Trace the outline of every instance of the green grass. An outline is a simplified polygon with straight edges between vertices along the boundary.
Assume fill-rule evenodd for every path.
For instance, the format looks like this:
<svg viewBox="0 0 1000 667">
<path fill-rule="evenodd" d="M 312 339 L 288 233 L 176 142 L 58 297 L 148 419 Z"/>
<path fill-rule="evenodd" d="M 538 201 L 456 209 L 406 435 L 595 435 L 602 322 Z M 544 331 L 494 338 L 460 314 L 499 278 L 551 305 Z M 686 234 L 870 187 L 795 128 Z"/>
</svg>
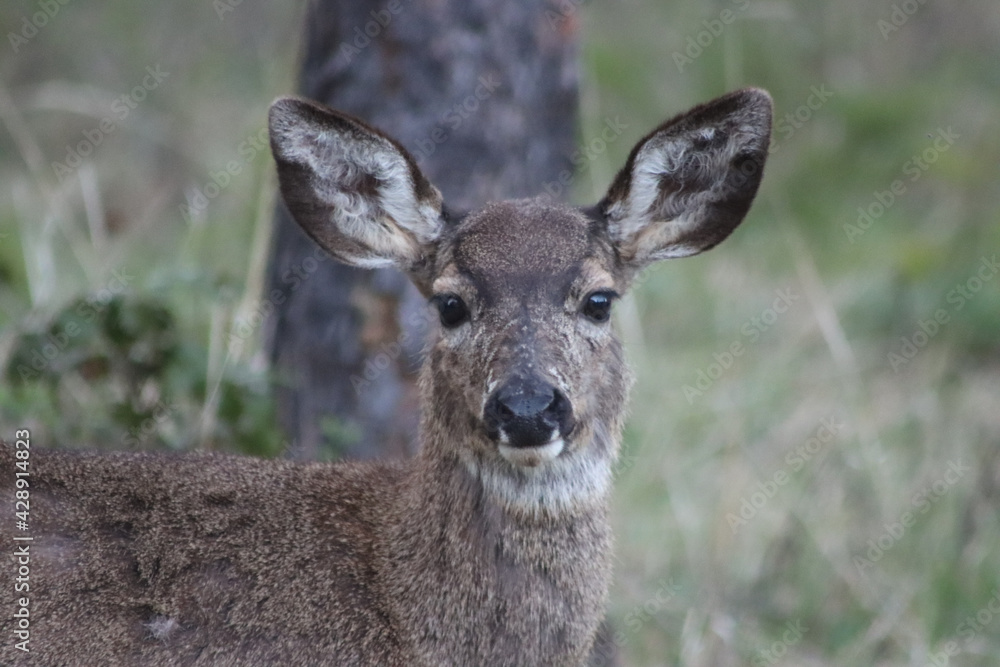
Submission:
<svg viewBox="0 0 1000 667">
<path fill-rule="evenodd" d="M 664 264 L 649 272 L 617 318 L 638 376 L 615 499 L 616 579 L 610 607 L 628 665 L 929 665 L 955 642 L 949 665 L 993 665 L 1000 652 L 1000 617 L 987 608 L 1000 583 L 1000 345 L 1000 276 L 976 283 L 982 260 L 1000 253 L 1000 139 L 994 123 L 1000 99 L 996 38 L 1000 9 L 987 2 L 927 3 L 884 40 L 877 24 L 893 10 L 854 0 L 846 3 L 751 2 L 680 71 L 673 55 L 735 3 L 591 3 L 581 10 L 585 38 L 582 140 L 594 136 L 607 117 L 619 116 L 629 127 L 576 181 L 579 202 L 597 200 L 635 140 L 666 117 L 731 88 L 756 84 L 773 92 L 778 120 L 798 111 L 808 119 L 776 125 L 776 144 L 760 195 L 744 226 L 725 244 L 702 257 Z M 0 424 L 33 429 L 34 441 L 104 448 L 232 448 L 255 454 L 277 454 L 284 446 L 274 422 L 258 326 L 253 326 L 274 192 L 270 157 L 255 153 L 199 213 L 186 220 L 180 208 L 262 128 L 268 102 L 294 85 L 300 9 L 242 4 L 220 21 L 210 3 L 156 4 L 113 2 L 98 8 L 72 2 L 0 66 L 0 353 Z M 170 74 L 96 147 L 86 165 L 60 182 L 52 167 L 158 62 Z M 844 231 L 897 180 L 906 186 L 861 235 Z M 909 167 L 947 127 L 959 136 L 915 180 Z M 0 9 L 3 25 L 16 29 L 37 5 L 15 1 Z M 834 94 L 805 113 L 811 93 L 823 85 Z M 778 291 L 795 296 L 783 313 L 771 312 Z M 940 310 L 947 320 L 925 339 L 921 330 Z M 235 330 L 245 330 L 244 345 L 227 345 Z M 838 425 L 832 434 L 818 429 L 829 417 Z M 916 355 L 898 361 L 909 343 Z M 724 356 L 735 342 L 743 353 Z"/>
<path fill-rule="evenodd" d="M 874 29 L 879 11 L 859 3 L 827 5 L 816 22 L 805 4 L 777 3 L 748 8 L 746 20 L 734 23 L 681 73 L 670 57 L 723 8 L 676 2 L 667 9 L 593 9 L 589 17 L 588 84 L 598 91 L 586 96 L 585 122 L 594 127 L 610 112 L 636 119 L 638 132 L 689 102 L 740 85 L 761 85 L 773 92 L 778 120 L 807 104 L 811 89 L 824 85 L 834 94 L 795 125 L 776 123 L 776 144 L 758 201 L 741 231 L 709 255 L 660 267 L 639 291 L 624 330 L 639 375 L 626 442 L 629 466 L 620 476 L 615 506 L 620 558 L 612 608 L 630 661 L 644 665 L 924 665 L 950 648 L 952 664 L 989 665 L 1000 652 L 1000 617 L 981 631 L 961 623 L 987 607 L 1000 581 L 997 502 L 1000 293 L 995 275 L 967 297 L 953 290 L 974 278 L 982 260 L 1000 249 L 1000 193 L 993 184 L 999 150 L 985 110 L 999 101 L 994 72 L 987 72 L 969 45 L 984 42 L 998 11 L 972 7 L 959 18 L 927 5 L 887 41 Z M 845 229 L 898 179 L 906 185 L 901 195 L 852 242 Z M 807 460 L 795 453 L 831 415 L 842 427 Z M 939 127 L 960 135 L 950 146 L 941 141 L 927 170 L 907 164 L 933 145 Z M 782 288 L 800 297 L 766 327 L 757 326 Z M 685 392 L 718 358 L 729 365 L 703 392 Z M 938 20 L 970 28 L 968 43 L 933 27 Z M 916 344 L 913 360 L 892 363 L 905 338 Z M 807 629 L 791 643 L 774 645 L 797 620 Z M 630 139 L 610 151 L 606 173 L 625 155 Z M 665 603 L 655 597 L 661 581 L 675 584 Z M 580 199 L 594 199 L 602 185 L 581 188 Z M 737 341 L 744 352 L 730 361 L 723 354 Z M 937 327 L 925 324 L 942 310 L 947 321 Z M 921 320 L 933 336 L 918 334 Z"/>
</svg>

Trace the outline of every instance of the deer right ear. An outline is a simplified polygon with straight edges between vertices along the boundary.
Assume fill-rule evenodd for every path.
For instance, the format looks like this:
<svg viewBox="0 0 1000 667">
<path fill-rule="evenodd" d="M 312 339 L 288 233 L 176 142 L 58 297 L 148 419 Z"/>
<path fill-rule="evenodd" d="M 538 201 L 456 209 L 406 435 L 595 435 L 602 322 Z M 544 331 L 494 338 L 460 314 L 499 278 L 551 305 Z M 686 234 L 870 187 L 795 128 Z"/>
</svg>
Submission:
<svg viewBox="0 0 1000 667">
<path fill-rule="evenodd" d="M 269 116 L 269 129 L 282 195 L 294 219 L 322 247 L 337 259 L 347 264 L 365 268 L 392 266 L 414 273 L 424 264 L 443 228 L 442 196 L 420 171 L 411 155 L 395 141 L 355 118 L 312 102 L 295 98 L 280 98 L 271 105 Z"/>
<path fill-rule="evenodd" d="M 636 145 L 598 208 L 623 262 L 634 271 L 655 260 L 698 254 L 721 242 L 742 221 L 758 189 L 768 151 L 771 125 L 771 98 L 764 90 L 746 89 L 724 96 L 697 107 L 663 124 Z"/>
</svg>

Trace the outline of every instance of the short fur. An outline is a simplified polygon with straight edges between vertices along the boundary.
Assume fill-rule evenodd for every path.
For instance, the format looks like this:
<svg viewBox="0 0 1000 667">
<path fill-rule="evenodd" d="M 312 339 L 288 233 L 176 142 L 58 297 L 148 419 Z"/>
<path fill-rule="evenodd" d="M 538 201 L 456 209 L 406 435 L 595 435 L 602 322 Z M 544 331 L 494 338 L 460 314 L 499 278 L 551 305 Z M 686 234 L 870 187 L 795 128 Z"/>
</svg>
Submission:
<svg viewBox="0 0 1000 667">
<path fill-rule="evenodd" d="M 274 103 L 270 125 L 282 191 L 292 213 L 308 233 L 339 260 L 366 266 L 393 264 L 408 272 L 426 296 L 452 295 L 467 305 L 468 319 L 438 331 L 422 371 L 421 451 L 412 461 L 325 465 L 213 455 L 31 453 L 31 654 L 16 652 L 11 613 L 0 616 L 0 656 L 25 665 L 510 665 L 582 665 L 599 624 L 610 577 L 610 536 L 607 507 L 630 379 L 620 343 L 609 324 L 585 315 L 592 294 L 624 294 L 636 272 L 652 260 L 695 253 L 719 243 L 742 219 L 759 185 L 770 129 L 770 99 L 763 91 L 746 90 L 721 98 L 666 123 L 639 143 L 601 204 L 585 211 L 537 199 L 494 203 L 456 220 L 446 215 L 439 194 L 398 144 L 358 120 L 315 104 L 289 98 Z M 484 426 L 484 408 L 500 386 L 529 381 L 553 387 L 570 405 L 556 458 L 503 456 L 496 435 Z M 12 496 L 13 449 L 0 447 L 1 497 Z M 3 606 L 14 609 L 9 585 Z"/>
</svg>

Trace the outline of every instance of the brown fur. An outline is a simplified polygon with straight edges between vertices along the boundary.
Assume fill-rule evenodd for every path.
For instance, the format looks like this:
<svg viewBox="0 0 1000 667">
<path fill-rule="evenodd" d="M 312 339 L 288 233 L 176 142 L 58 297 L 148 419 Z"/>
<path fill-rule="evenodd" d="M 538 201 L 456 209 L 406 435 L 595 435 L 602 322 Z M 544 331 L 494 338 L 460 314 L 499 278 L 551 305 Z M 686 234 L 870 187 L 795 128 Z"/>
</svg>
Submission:
<svg viewBox="0 0 1000 667">
<path fill-rule="evenodd" d="M 398 145 L 358 121 L 311 103 L 282 99 L 272 108 L 272 139 L 284 196 L 299 223 L 335 257 L 365 265 L 387 261 L 407 270 L 426 295 L 457 295 L 469 308 L 466 322 L 438 330 L 420 378 L 423 412 L 420 453 L 412 461 L 323 465 L 212 455 L 157 456 L 126 453 L 104 456 L 31 450 L 31 654 L 15 651 L 11 614 L 0 616 L 0 657 L 26 665 L 510 665 L 581 665 L 591 650 L 611 575 L 607 506 L 630 378 L 611 325 L 584 315 L 592 293 L 622 294 L 645 262 L 710 248 L 735 227 L 756 191 L 769 133 L 770 101 L 761 91 L 741 91 L 680 117 L 640 142 L 602 204 L 589 213 L 537 199 L 491 204 L 456 221 L 445 214 L 438 194 Z M 509 458 L 484 423 L 484 406 L 498 387 L 515 379 L 547 384 L 569 401 L 553 457 Z M 15 458 L 9 445 L 0 448 L 0 493 L 11 498 Z M 734 179 L 734 169 L 747 158 L 759 161 L 757 170 Z M 3 606 L 13 609 L 10 586 Z"/>
</svg>

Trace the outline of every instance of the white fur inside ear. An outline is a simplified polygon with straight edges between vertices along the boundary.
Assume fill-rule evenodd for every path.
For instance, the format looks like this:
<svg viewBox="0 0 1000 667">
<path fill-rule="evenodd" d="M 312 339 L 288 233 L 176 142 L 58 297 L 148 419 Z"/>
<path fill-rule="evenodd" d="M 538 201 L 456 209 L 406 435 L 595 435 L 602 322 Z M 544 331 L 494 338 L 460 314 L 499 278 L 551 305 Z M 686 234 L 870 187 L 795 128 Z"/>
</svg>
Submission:
<svg viewBox="0 0 1000 667">
<path fill-rule="evenodd" d="M 711 222 L 713 206 L 733 194 L 727 180 L 732 171 L 732 162 L 738 152 L 754 140 L 753 128 L 728 127 L 722 137 L 718 127 L 704 126 L 678 133 L 662 132 L 652 136 L 641 146 L 632 163 L 628 189 L 620 199 L 610 202 L 605 210 L 611 235 L 621 244 L 623 255 L 631 261 L 647 261 L 688 256 L 704 251 L 706 235 L 700 228 Z"/>
<path fill-rule="evenodd" d="M 398 261 L 413 262 L 420 258 L 420 245 L 435 240 L 441 231 L 440 196 L 435 189 L 433 201 L 418 200 L 411 170 L 405 159 L 393 145 L 383 137 L 371 134 L 362 138 L 327 129 L 294 125 L 284 129 L 281 153 L 286 160 L 303 165 L 313 173 L 312 186 L 317 200 L 329 209 L 330 221 L 340 233 L 372 252 L 369 257 L 350 258 L 355 265 L 371 267 L 390 265 Z"/>
<path fill-rule="evenodd" d="M 684 138 L 669 140 L 662 139 L 658 140 L 654 137 L 644 145 L 636 156 L 631 177 L 631 186 L 626 197 L 608 210 L 613 232 L 618 239 L 632 238 L 650 223 L 669 223 L 677 238 L 681 238 L 694 227 L 694 221 L 688 220 L 680 201 L 662 202 L 661 188 L 665 178 L 683 181 L 685 170 L 711 168 L 712 158 L 704 153 L 692 153 L 692 143 Z M 714 132 L 713 128 L 705 128 L 700 132 L 707 132 L 709 139 Z M 671 210 L 679 214 L 668 218 L 662 215 Z"/>
</svg>

